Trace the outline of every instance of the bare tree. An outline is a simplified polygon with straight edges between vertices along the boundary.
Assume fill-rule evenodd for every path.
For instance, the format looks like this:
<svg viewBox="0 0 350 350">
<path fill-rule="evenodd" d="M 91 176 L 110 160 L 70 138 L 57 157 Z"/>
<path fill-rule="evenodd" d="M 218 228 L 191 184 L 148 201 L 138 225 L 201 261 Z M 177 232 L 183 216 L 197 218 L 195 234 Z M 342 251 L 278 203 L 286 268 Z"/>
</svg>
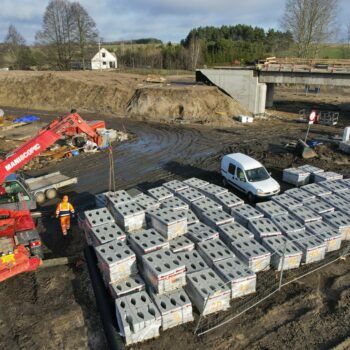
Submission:
<svg viewBox="0 0 350 350">
<path fill-rule="evenodd" d="M 200 39 L 196 36 L 192 36 L 190 39 L 188 49 L 189 65 L 189 69 L 193 70 L 196 69 L 200 58 L 201 52 L 201 43 Z"/>
<path fill-rule="evenodd" d="M 79 49 L 79 54 L 82 64 L 84 71 L 85 69 L 86 50 L 89 44 L 96 44 L 98 36 L 98 32 L 96 28 L 96 24 L 83 6 L 77 2 L 73 2 L 72 5 L 72 9 L 75 26 L 74 38 L 78 45 Z"/>
<path fill-rule="evenodd" d="M 10 25 L 8 29 L 8 32 L 5 38 L 5 48 L 6 52 L 10 55 L 11 64 L 17 69 L 17 68 L 21 68 L 21 58 L 23 55 L 26 43 L 24 37 L 19 33 L 14 25 Z"/>
<path fill-rule="evenodd" d="M 285 11 L 282 21 L 283 27 L 291 32 L 297 45 L 297 53 L 298 57 L 306 58 L 315 56 L 319 48 L 320 44 L 333 39 L 332 36 L 335 35 L 335 21 L 338 9 L 338 0 L 286 0 Z"/>
</svg>

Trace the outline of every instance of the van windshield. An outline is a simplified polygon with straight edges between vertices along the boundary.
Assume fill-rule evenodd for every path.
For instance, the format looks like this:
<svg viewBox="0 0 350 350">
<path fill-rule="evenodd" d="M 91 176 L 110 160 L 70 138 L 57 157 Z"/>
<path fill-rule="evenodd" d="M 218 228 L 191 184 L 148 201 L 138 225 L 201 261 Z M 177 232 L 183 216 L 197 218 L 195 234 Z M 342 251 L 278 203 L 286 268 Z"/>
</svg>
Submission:
<svg viewBox="0 0 350 350">
<path fill-rule="evenodd" d="M 256 182 L 266 180 L 271 177 L 270 176 L 264 167 L 260 167 L 258 168 L 253 169 L 249 170 L 246 170 L 246 176 L 249 182 Z"/>
</svg>

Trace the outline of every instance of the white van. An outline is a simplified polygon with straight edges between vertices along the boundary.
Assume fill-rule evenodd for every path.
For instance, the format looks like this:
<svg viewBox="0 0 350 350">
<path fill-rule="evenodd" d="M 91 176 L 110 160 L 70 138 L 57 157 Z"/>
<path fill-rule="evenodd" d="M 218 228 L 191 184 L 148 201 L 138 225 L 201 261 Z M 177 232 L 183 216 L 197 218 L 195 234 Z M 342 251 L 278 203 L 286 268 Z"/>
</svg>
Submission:
<svg viewBox="0 0 350 350">
<path fill-rule="evenodd" d="M 266 198 L 278 194 L 280 191 L 280 186 L 277 181 L 273 179 L 262 164 L 256 160 L 242 153 L 232 153 L 234 154 L 225 155 L 221 162 L 221 173 L 223 177 L 223 182 L 225 186 L 229 184 L 243 193 L 247 194 L 249 200 L 253 201 L 258 198 Z"/>
</svg>

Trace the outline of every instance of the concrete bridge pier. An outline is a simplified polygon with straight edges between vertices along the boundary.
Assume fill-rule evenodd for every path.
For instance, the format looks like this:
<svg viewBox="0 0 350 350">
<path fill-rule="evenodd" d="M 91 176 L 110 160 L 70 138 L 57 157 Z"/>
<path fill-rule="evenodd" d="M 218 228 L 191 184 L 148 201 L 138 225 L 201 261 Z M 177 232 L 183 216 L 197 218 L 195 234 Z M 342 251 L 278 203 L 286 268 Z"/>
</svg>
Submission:
<svg viewBox="0 0 350 350">
<path fill-rule="evenodd" d="M 273 106 L 274 98 L 275 84 L 273 83 L 267 83 L 266 102 L 266 107 L 268 108 L 272 108 Z"/>
</svg>

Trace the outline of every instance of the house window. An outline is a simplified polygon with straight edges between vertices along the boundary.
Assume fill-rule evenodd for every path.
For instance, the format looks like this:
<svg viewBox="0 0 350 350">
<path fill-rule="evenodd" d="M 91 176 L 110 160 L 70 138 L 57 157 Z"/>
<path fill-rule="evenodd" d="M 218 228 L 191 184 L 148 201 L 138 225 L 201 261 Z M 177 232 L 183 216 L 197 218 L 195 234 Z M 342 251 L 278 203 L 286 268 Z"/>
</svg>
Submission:
<svg viewBox="0 0 350 350">
<path fill-rule="evenodd" d="M 106 61 L 101 62 L 104 64 L 102 65 L 106 65 L 107 64 Z"/>
<path fill-rule="evenodd" d="M 106 57 L 106 53 L 102 53 L 102 57 L 105 58 Z"/>
</svg>

